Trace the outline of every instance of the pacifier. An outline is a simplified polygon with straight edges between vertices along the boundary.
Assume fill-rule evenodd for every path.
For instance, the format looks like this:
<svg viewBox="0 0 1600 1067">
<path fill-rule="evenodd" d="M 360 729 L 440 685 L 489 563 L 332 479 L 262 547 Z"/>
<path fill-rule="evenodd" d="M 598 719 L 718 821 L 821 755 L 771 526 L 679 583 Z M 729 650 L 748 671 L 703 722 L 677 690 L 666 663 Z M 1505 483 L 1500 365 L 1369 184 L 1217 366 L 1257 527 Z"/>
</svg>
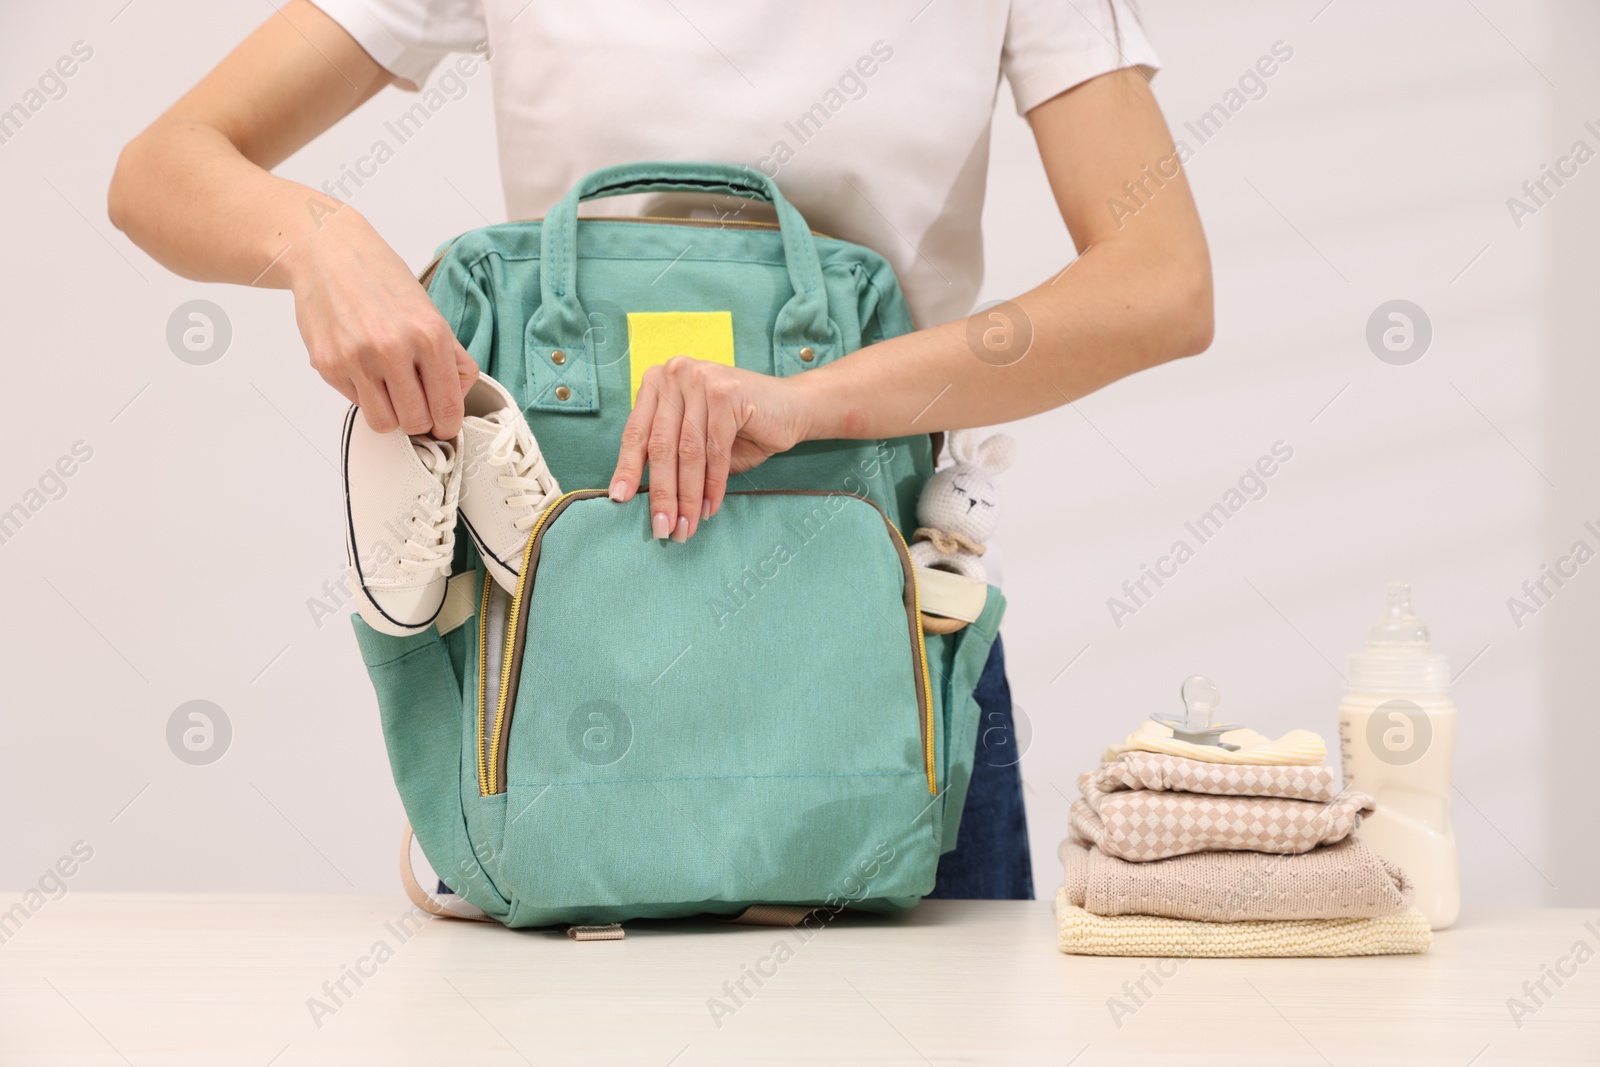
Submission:
<svg viewBox="0 0 1600 1067">
<path fill-rule="evenodd" d="M 1219 688 L 1209 678 L 1197 674 L 1187 678 L 1180 687 L 1180 695 L 1185 707 L 1182 718 L 1152 712 L 1150 719 L 1172 730 L 1174 739 L 1234 751 L 1240 749 L 1239 745 L 1221 741 L 1221 734 L 1243 728 L 1242 724 L 1212 723 L 1211 715 L 1220 702 Z"/>
</svg>

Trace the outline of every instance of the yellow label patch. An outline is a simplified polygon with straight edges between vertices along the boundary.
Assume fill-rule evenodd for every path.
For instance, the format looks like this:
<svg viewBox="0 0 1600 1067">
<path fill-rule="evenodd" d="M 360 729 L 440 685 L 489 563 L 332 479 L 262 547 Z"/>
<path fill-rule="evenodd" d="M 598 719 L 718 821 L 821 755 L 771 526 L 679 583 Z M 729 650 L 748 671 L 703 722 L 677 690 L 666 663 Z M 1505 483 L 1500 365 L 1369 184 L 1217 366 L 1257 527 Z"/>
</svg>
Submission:
<svg viewBox="0 0 1600 1067">
<path fill-rule="evenodd" d="M 735 366 L 731 311 L 709 312 L 641 312 L 628 314 L 629 352 L 631 379 L 630 403 L 635 403 L 645 371 L 678 355 Z"/>
</svg>

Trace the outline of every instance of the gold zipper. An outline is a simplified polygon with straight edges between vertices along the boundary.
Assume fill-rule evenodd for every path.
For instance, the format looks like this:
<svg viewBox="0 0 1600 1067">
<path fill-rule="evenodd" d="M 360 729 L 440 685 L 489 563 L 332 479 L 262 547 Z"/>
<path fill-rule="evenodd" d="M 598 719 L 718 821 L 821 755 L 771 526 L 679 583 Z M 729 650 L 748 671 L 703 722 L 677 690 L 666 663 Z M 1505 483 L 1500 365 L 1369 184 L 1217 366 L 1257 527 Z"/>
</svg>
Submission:
<svg viewBox="0 0 1600 1067">
<path fill-rule="evenodd" d="M 484 702 L 480 690 L 479 732 L 480 794 L 486 796 L 505 791 L 504 779 L 505 775 L 501 753 L 507 710 L 511 702 L 510 691 L 514 647 L 519 621 L 524 613 L 519 610 L 527 590 L 535 547 L 548 522 L 573 499 L 583 496 L 605 495 L 607 490 L 576 490 L 563 494 L 546 506 L 533 526 L 524 553 L 516 587 L 508 613 L 506 634 L 502 652 L 501 675 L 494 716 L 492 736 L 484 729 Z M 484 661 L 480 656 L 480 678 L 484 670 Z"/>
<path fill-rule="evenodd" d="M 433 277 L 444 257 L 453 245 L 453 240 L 439 251 L 418 275 L 418 280 L 426 292 L 430 288 Z"/>
<path fill-rule="evenodd" d="M 579 221 L 610 221 L 681 225 L 718 228 L 730 225 L 770 230 L 782 229 L 779 223 L 758 220 L 706 219 L 684 219 L 654 216 L 582 216 Z M 426 290 L 429 286 L 433 276 L 454 241 L 433 257 L 417 278 Z M 543 216 L 514 220 L 510 222 L 543 222 Z M 831 236 L 811 229 L 812 236 L 835 240 Z"/>
<path fill-rule="evenodd" d="M 487 795 L 487 771 L 485 747 L 481 739 L 485 736 L 486 689 L 487 685 L 487 645 L 488 615 L 492 577 L 485 570 L 480 607 L 478 634 L 478 653 L 479 665 L 477 695 L 477 730 L 480 741 L 478 748 L 478 772 L 481 794 Z"/>
<path fill-rule="evenodd" d="M 544 508 L 530 534 L 509 611 L 501 667 L 501 679 L 491 733 L 486 729 L 484 634 L 487 605 L 487 576 L 480 625 L 478 723 L 478 751 L 480 795 L 487 796 L 506 791 L 503 753 L 508 713 L 515 701 L 510 688 L 514 648 L 520 624 L 526 614 L 539 539 L 560 512 L 576 499 L 608 495 L 606 489 L 588 489 L 566 492 Z M 859 494 L 814 490 L 759 490 L 750 492 L 736 492 L 730 495 L 773 495 L 852 496 L 874 507 L 891 533 L 913 601 L 908 616 L 915 639 L 919 687 L 919 716 L 924 745 L 924 768 L 930 794 L 937 796 L 934 707 L 924 632 L 921 619 L 920 594 L 906 541 L 894 523 L 876 502 Z"/>
<path fill-rule="evenodd" d="M 936 781 L 933 706 L 931 686 L 920 603 L 920 591 L 915 574 L 915 568 L 911 561 L 908 547 L 900 531 L 885 514 L 885 521 L 895 538 L 912 592 L 919 665 L 923 685 L 925 725 L 924 736 L 924 760 L 930 795 L 937 795 Z"/>
</svg>

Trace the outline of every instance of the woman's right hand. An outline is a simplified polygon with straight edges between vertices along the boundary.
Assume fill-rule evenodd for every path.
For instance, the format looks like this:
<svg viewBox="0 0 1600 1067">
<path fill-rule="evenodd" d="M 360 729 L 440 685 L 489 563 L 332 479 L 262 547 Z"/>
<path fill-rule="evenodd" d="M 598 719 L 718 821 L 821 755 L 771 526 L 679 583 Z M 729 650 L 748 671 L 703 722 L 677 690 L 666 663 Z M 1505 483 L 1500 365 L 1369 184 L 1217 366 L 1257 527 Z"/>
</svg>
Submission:
<svg viewBox="0 0 1600 1067">
<path fill-rule="evenodd" d="M 288 250 L 280 262 L 294 296 L 297 322 L 315 371 L 331 386 L 360 408 L 370 428 L 382 434 L 396 429 L 448 440 L 457 434 L 463 414 L 463 396 L 476 380 L 479 370 L 404 261 L 348 203 L 320 217 L 320 227 L 310 240 Z"/>
<path fill-rule="evenodd" d="M 112 222 L 161 263 L 184 277 L 293 290 L 297 320 L 314 368 L 331 386 L 360 408 L 372 429 L 455 437 L 462 417 L 462 398 L 479 373 L 406 265 L 354 208 L 308 186 L 270 174 L 273 168 L 394 80 L 344 29 L 309 0 L 290 0 L 268 13 L 259 28 L 123 150 L 107 196 Z"/>
</svg>

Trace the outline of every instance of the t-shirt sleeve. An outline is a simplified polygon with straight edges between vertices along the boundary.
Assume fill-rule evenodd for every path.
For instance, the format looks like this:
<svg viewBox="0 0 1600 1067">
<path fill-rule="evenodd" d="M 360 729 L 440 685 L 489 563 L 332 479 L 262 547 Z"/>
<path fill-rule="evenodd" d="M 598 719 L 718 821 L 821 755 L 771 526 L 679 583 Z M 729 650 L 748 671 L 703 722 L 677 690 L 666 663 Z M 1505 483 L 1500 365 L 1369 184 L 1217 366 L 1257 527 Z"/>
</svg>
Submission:
<svg viewBox="0 0 1600 1067">
<path fill-rule="evenodd" d="M 424 84 L 431 71 L 447 54 L 469 52 L 486 40 L 486 30 L 480 0 L 313 0 L 314 4 L 347 31 L 376 62 L 414 90 Z"/>
<path fill-rule="evenodd" d="M 1010 83 L 1019 116 L 1064 91 L 1101 74 L 1135 65 L 1158 70 L 1160 62 L 1136 14 L 1125 0 L 1012 0 L 1002 52 L 1002 70 Z"/>
</svg>

